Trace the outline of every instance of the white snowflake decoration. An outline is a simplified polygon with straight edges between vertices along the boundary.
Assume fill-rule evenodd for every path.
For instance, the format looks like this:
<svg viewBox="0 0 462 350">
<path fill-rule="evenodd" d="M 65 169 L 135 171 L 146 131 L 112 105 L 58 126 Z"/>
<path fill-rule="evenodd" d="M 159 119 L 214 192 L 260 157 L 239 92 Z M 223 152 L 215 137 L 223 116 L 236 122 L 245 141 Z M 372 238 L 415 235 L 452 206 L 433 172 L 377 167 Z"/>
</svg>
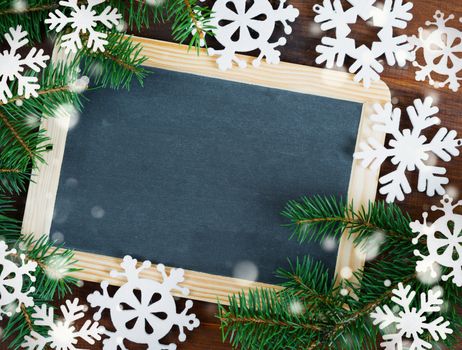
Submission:
<svg viewBox="0 0 462 350">
<path fill-rule="evenodd" d="M 435 268 L 435 263 L 453 270 L 450 273 L 442 276 L 443 281 L 447 281 L 451 276 L 453 283 L 462 288 L 462 215 L 454 213 L 454 209 L 462 205 L 462 200 L 453 204 L 453 199 L 446 195 L 441 199 L 442 207 L 432 206 L 430 210 L 435 211 L 440 210 L 445 214 L 432 223 L 427 223 L 428 212 L 423 213 L 423 222 L 416 221 L 409 224 L 413 232 L 418 233 L 417 237 L 413 239 L 413 244 L 417 244 L 419 240 L 422 236 L 426 236 L 426 243 L 429 254 L 424 256 L 418 249 L 413 252 L 422 259 L 417 263 L 416 270 L 419 272 L 426 272 L 430 270 L 432 278 L 436 278 L 438 274 Z"/>
<path fill-rule="evenodd" d="M 428 21 L 424 24 L 429 27 L 435 27 L 431 32 L 419 27 L 419 36 L 413 36 L 408 40 L 414 46 L 414 60 L 415 54 L 419 49 L 423 49 L 423 56 L 426 64 L 421 65 L 416 61 L 412 62 L 414 66 L 420 68 L 415 75 L 417 81 L 423 81 L 428 79 L 430 84 L 436 88 L 440 88 L 448 85 L 451 90 L 455 92 L 459 89 L 462 77 L 458 77 L 458 73 L 462 70 L 462 32 L 456 28 L 446 26 L 447 22 L 456 18 L 451 14 L 446 19 L 441 11 L 437 11 L 433 17 L 435 21 Z M 446 81 L 435 81 L 432 77 L 432 73 L 439 75 L 447 76 Z M 458 20 L 462 21 L 462 17 Z"/>
<path fill-rule="evenodd" d="M 94 320 L 99 320 L 104 309 L 109 309 L 112 322 L 115 328 L 115 332 L 105 332 L 110 337 L 103 341 L 103 350 L 115 350 L 119 347 L 126 349 L 123 345 L 123 338 L 139 344 L 147 344 L 150 350 L 176 350 L 176 345 L 172 343 L 168 345 L 161 344 L 159 340 L 169 333 L 173 326 L 178 326 L 180 333 L 178 338 L 182 343 L 186 338 L 184 327 L 191 330 L 199 326 L 199 321 L 194 314 L 186 315 L 193 304 L 191 300 L 186 301 L 185 309 L 181 313 L 177 314 L 175 301 L 171 293 L 173 289 L 180 291 L 185 296 L 189 294 L 189 289 L 181 287 L 177 284 L 184 280 L 184 271 L 180 269 L 171 269 L 169 277 L 166 273 L 164 265 L 157 265 L 157 270 L 162 274 L 163 282 L 159 283 L 153 280 L 145 279 L 138 277 L 141 271 L 150 267 L 151 263 L 145 260 L 140 268 L 136 268 L 137 260 L 125 255 L 121 265 L 125 272 L 111 271 L 111 276 L 116 277 L 123 276 L 127 278 L 127 282 L 117 290 L 113 297 L 109 296 L 107 289 L 109 284 L 105 281 L 100 284 L 104 293 L 94 292 L 87 297 L 92 307 L 99 307 L 99 311 L 94 316 Z"/>
<path fill-rule="evenodd" d="M 411 60 L 412 56 L 411 52 L 412 46 L 408 43 L 406 35 L 394 36 L 394 28 L 404 29 L 413 16 L 410 11 L 414 5 L 410 2 L 405 3 L 401 0 L 385 0 L 383 8 L 374 7 L 375 0 L 347 0 L 351 7 L 345 10 L 340 0 L 324 0 L 322 5 L 317 4 L 313 8 L 317 14 L 314 19 L 316 23 L 321 23 L 321 31 L 335 29 L 335 37 L 323 37 L 320 44 L 315 48 L 319 55 L 315 62 L 319 64 L 325 63 L 328 68 L 333 68 L 335 63 L 338 67 L 343 67 L 346 55 L 350 57 L 355 61 L 349 68 L 350 73 L 356 73 L 354 80 L 358 82 L 363 82 L 364 86 L 369 87 L 373 81 L 379 80 L 384 67 L 379 60 L 384 54 L 388 65 L 394 66 L 397 62 L 399 66 L 404 66 L 407 60 Z M 372 26 L 381 28 L 377 35 L 379 40 L 373 42 L 370 49 L 364 45 L 357 47 L 354 39 L 348 37 L 351 32 L 351 25 L 357 22 L 359 16 L 364 21 L 372 20 Z"/>
<path fill-rule="evenodd" d="M 426 293 L 421 293 L 420 298 L 420 309 L 411 306 L 417 293 L 411 290 L 410 286 L 404 287 L 401 282 L 393 291 L 394 296 L 391 300 L 397 305 L 392 309 L 398 309 L 397 314 L 391 310 L 389 306 L 377 307 L 371 315 L 374 325 L 379 325 L 380 329 L 384 329 L 391 326 L 394 327 L 393 333 L 385 334 L 381 346 L 386 350 L 391 350 L 402 349 L 405 342 L 411 343 L 407 348 L 414 350 L 420 350 L 431 349 L 432 345 L 420 337 L 427 330 L 434 340 L 446 339 L 447 335 L 454 333 L 449 327 L 450 323 L 441 316 L 428 323 L 427 316 L 433 313 L 439 312 L 443 303 L 441 296 L 441 291 L 435 291 L 430 290 Z"/>
<path fill-rule="evenodd" d="M 405 194 L 411 193 L 411 188 L 405 172 L 419 170 L 417 191 L 426 192 L 427 196 L 442 195 L 446 192 L 443 186 L 450 181 L 444 176 L 446 168 L 433 165 L 437 157 L 447 162 L 453 157 L 459 155 L 458 147 L 462 145 L 462 140 L 457 138 L 457 133 L 453 130 L 449 131 L 445 128 L 440 128 L 433 138 L 428 142 L 422 131 L 428 128 L 439 124 L 440 120 L 435 115 L 440 111 L 436 106 L 432 106 L 433 100 L 428 97 L 423 101 L 419 99 L 414 101 L 414 106 L 407 107 L 407 113 L 412 124 L 412 129 L 400 130 L 401 111 L 398 107 L 394 109 L 389 102 L 383 107 L 377 103 L 374 107 L 375 113 L 369 117 L 375 123 L 372 129 L 392 135 L 392 139 L 389 141 L 388 148 L 384 146 L 374 138 L 370 138 L 367 143 L 361 142 L 360 147 L 361 151 L 354 154 L 354 158 L 362 160 L 362 166 L 378 169 L 388 156 L 397 169 L 381 177 L 379 181 L 382 185 L 379 192 L 386 196 L 386 202 L 392 202 L 396 200 L 402 201 Z"/>
<path fill-rule="evenodd" d="M 25 336 L 22 347 L 32 350 L 41 350 L 49 347 L 53 349 L 62 350 L 76 350 L 75 346 L 80 339 L 92 345 L 96 341 L 101 339 L 101 335 L 104 334 L 105 329 L 96 322 L 87 320 L 80 329 L 76 329 L 74 322 L 84 317 L 85 306 L 79 305 L 79 301 L 77 298 L 72 301 L 66 300 L 65 304 L 60 307 L 63 317 L 62 319 L 55 321 L 54 315 L 54 311 L 52 307 L 47 308 L 45 304 L 40 307 L 36 306 L 32 315 L 33 321 L 36 326 L 43 326 L 49 328 L 47 335 L 42 335 L 33 330 L 29 336 Z"/>
<path fill-rule="evenodd" d="M 65 48 L 65 53 L 71 52 L 76 53 L 78 49 L 82 49 L 82 41 L 80 35 L 88 32 L 88 36 L 87 47 L 92 49 L 95 52 L 99 50 L 105 52 L 105 46 L 108 42 L 106 39 L 108 35 L 96 30 L 97 25 L 100 23 L 109 29 L 118 25 L 119 21 L 122 17 L 118 12 L 116 8 L 112 8 L 108 6 L 99 14 L 95 11 L 94 7 L 104 2 L 106 0 L 88 0 L 88 5 L 79 5 L 78 0 L 59 1 L 60 5 L 71 9 L 70 18 L 58 9 L 54 12 L 51 12 L 45 22 L 50 28 L 50 30 L 55 30 L 59 33 L 69 25 L 73 31 L 68 34 L 64 34 L 61 39 L 61 47 Z"/>
<path fill-rule="evenodd" d="M 286 40 L 283 36 L 273 43 L 269 42 L 278 21 L 283 24 L 285 33 L 290 34 L 292 30 L 290 26 L 287 22 L 294 22 L 299 13 L 299 11 L 291 5 L 285 7 L 286 0 L 280 0 L 278 8 L 274 9 L 269 0 L 254 0 L 251 4 L 245 0 L 217 0 L 214 4 L 212 10 L 213 16 L 210 22 L 211 26 L 216 28 L 214 31 L 215 37 L 224 48 L 220 51 L 209 47 L 208 52 L 211 55 L 220 55 L 216 62 L 221 70 L 226 70 L 231 68 L 234 61 L 237 65 L 242 68 L 246 67 L 246 61 L 239 59 L 236 55 L 237 52 L 247 52 L 259 49 L 260 53 L 258 57 L 254 59 L 252 63 L 256 67 L 260 65 L 262 59 L 265 57 L 267 63 L 276 64 L 280 62 L 280 51 L 276 50 L 275 47 L 286 45 Z"/>
<path fill-rule="evenodd" d="M 17 94 L 26 98 L 37 97 L 37 91 L 40 87 L 37 77 L 23 75 L 26 67 L 36 72 L 45 67 L 49 56 L 43 54 L 44 52 L 41 48 L 38 52 L 36 48 L 32 48 L 25 57 L 22 57 L 18 50 L 23 47 L 29 42 L 27 38 L 28 33 L 22 30 L 20 25 L 15 28 L 10 28 L 8 32 L 4 36 L 10 48 L 11 49 L 0 52 L 0 99 L 3 103 L 7 103 L 9 98 L 12 98 L 13 93 L 8 83 L 17 82 Z"/>
<path fill-rule="evenodd" d="M 35 287 L 31 286 L 27 291 L 23 291 L 24 279 L 27 276 L 33 283 L 36 277 L 32 275 L 37 266 L 37 262 L 25 262 L 25 255 L 20 253 L 19 257 L 21 264 L 19 266 L 8 258 L 8 256 L 17 254 L 17 250 L 15 249 L 8 250 L 8 247 L 4 241 L 0 241 L 0 265 L 1 269 L 0 276 L 0 319 L 2 319 L 2 315 L 11 316 L 13 307 L 15 305 L 15 311 L 19 312 L 22 304 L 26 307 L 30 307 L 34 305 L 33 298 L 29 295 L 35 291 Z"/>
</svg>

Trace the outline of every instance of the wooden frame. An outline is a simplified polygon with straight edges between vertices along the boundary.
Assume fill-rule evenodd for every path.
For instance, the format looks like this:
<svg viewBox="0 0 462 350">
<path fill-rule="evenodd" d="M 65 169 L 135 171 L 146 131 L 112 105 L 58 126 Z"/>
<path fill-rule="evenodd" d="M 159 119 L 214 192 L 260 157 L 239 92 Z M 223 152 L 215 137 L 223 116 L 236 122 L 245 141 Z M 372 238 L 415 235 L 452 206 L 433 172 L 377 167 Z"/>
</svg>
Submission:
<svg viewBox="0 0 462 350">
<path fill-rule="evenodd" d="M 372 136 L 384 143 L 385 135 L 373 130 L 367 116 L 371 114 L 371 108 L 374 103 L 385 103 L 390 101 L 390 91 L 383 81 L 375 82 L 369 90 L 353 81 L 352 74 L 282 62 L 278 65 L 263 64 L 258 68 L 249 67 L 245 69 L 235 68 L 225 72 L 218 70 L 214 57 L 210 57 L 203 51 L 198 57 L 194 51 L 188 52 L 187 46 L 143 38 L 134 37 L 132 41 L 143 44 L 143 55 L 149 57 L 145 65 L 174 71 L 189 73 L 250 84 L 351 101 L 363 104 L 362 113 L 356 143 L 356 151 L 360 142 Z M 22 233 L 38 235 L 49 234 L 51 225 L 70 117 L 64 115 L 57 118 L 43 119 L 41 128 L 45 129 L 53 144 L 53 149 L 45 155 L 45 163 L 33 172 L 34 181 L 30 184 L 23 221 Z M 227 304 L 228 295 L 255 287 L 263 287 L 280 288 L 271 285 L 193 271 L 186 271 L 183 286 L 190 288 L 189 298 L 209 302 Z M 78 261 L 77 267 L 84 269 L 73 275 L 80 279 L 95 282 L 106 280 L 115 285 L 122 285 L 126 280 L 110 277 L 109 270 L 120 269 L 121 259 L 76 251 L 76 257 Z M 379 174 L 379 170 L 364 169 L 357 160 L 352 160 L 353 164 L 349 184 L 348 199 L 354 199 L 355 208 L 375 199 Z M 337 274 L 345 267 L 349 267 L 354 271 L 364 266 L 364 257 L 355 250 L 351 241 L 347 237 L 348 233 L 344 233 L 339 246 L 336 269 Z M 144 276 L 160 281 L 160 277 L 154 266 L 144 272 Z M 240 58 L 250 61 L 252 57 L 240 56 Z"/>
</svg>

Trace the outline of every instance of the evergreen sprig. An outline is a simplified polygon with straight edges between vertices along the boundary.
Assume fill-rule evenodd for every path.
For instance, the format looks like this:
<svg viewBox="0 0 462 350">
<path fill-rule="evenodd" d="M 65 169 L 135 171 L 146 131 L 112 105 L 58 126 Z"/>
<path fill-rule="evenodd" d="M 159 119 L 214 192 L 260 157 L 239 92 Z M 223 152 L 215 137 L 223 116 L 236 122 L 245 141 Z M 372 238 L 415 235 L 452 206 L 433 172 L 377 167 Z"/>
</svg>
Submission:
<svg viewBox="0 0 462 350">
<path fill-rule="evenodd" d="M 299 259 L 287 270 L 280 269 L 277 274 L 284 279 L 282 291 L 253 290 L 249 294 L 243 293 L 229 297 L 230 307 L 220 305 L 218 317 L 221 321 L 224 340 L 228 340 L 236 348 L 274 350 L 278 349 L 309 350 L 313 349 L 372 350 L 378 349 L 379 329 L 371 324 L 370 315 L 376 307 L 391 304 L 392 291 L 401 283 L 411 286 L 417 293 L 425 292 L 434 287 L 417 278 L 415 268 L 417 259 L 413 253 L 414 249 L 426 250 L 425 241 L 420 241 L 414 246 L 411 241 L 413 237 L 409 224 L 411 220 L 408 214 L 402 212 L 396 205 L 377 202 L 355 210 L 353 205 L 331 197 L 313 197 L 289 202 L 282 213 L 290 222 L 288 226 L 292 228 L 294 237 L 301 241 L 321 241 L 329 236 L 339 238 L 346 229 L 354 235 L 357 248 L 370 250 L 372 240 L 379 256 L 369 261 L 364 269 L 355 273 L 354 279 L 329 278 L 328 272 L 322 264 L 307 258 Z M 427 317 L 428 323 L 441 315 L 450 322 L 454 333 L 440 343 L 452 349 L 462 334 L 462 316 L 457 313 L 456 305 L 462 305 L 462 298 L 459 290 L 451 281 L 438 284 L 444 291 L 444 299 L 447 305 L 441 312 Z M 431 334 L 423 334 L 424 339 L 433 344 Z M 413 306 L 418 307 L 419 298 L 415 298 Z M 376 240 L 378 234 L 381 240 Z"/>
</svg>

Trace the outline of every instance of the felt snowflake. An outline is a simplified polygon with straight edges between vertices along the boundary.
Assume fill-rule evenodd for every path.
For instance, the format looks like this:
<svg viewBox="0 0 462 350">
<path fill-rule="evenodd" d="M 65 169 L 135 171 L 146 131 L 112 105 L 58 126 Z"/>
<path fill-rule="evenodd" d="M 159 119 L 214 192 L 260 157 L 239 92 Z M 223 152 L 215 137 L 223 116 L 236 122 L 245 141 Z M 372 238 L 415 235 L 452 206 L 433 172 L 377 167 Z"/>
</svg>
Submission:
<svg viewBox="0 0 462 350">
<path fill-rule="evenodd" d="M 236 55 L 237 52 L 247 52 L 255 50 L 260 50 L 259 56 L 253 60 L 253 66 L 259 66 L 264 56 L 267 63 L 279 63 L 280 59 L 280 52 L 274 48 L 285 45 L 286 41 L 285 37 L 280 37 L 276 42 L 270 43 L 269 41 L 274 31 L 277 22 L 283 23 L 285 33 L 290 34 L 292 30 L 287 22 L 293 22 L 299 14 L 299 11 L 291 5 L 285 7 L 286 0 L 280 0 L 278 8 L 274 9 L 269 0 L 255 0 L 251 3 L 241 0 L 217 0 L 214 4 L 212 10 L 213 16 L 210 22 L 210 26 L 215 27 L 214 33 L 217 40 L 225 49 L 218 50 L 209 47 L 208 52 L 211 55 L 221 55 L 217 60 L 218 65 L 221 70 L 226 70 L 232 67 L 233 62 L 237 63 L 240 68 L 246 67 L 246 61 L 239 59 Z"/>
<path fill-rule="evenodd" d="M 319 54 L 315 62 L 319 64 L 325 63 L 328 68 L 332 68 L 335 64 L 339 67 L 343 66 L 346 56 L 350 57 L 355 61 L 349 68 L 350 73 L 356 73 L 354 80 L 358 82 L 363 82 L 364 86 L 369 87 L 373 81 L 378 81 L 384 68 L 379 59 L 384 55 L 388 64 L 393 67 L 397 62 L 399 66 L 404 66 L 407 60 L 412 58 L 411 52 L 412 47 L 407 40 L 407 35 L 394 36 L 394 28 L 404 29 L 412 18 L 410 11 L 414 5 L 409 2 L 403 3 L 403 0 L 385 0 L 383 8 L 374 6 L 375 0 L 347 0 L 351 7 L 345 10 L 341 0 L 324 0 L 322 5 L 316 4 L 313 9 L 317 14 L 314 19 L 316 23 L 321 23 L 321 30 L 327 31 L 335 28 L 335 37 L 323 37 L 316 50 Z M 379 39 L 371 43 L 371 48 L 364 45 L 357 47 L 355 40 L 349 37 L 351 30 L 351 25 L 357 23 L 358 17 L 365 21 L 371 20 L 374 27 L 381 28 L 377 35 Z"/>
<path fill-rule="evenodd" d="M 71 12 L 69 17 L 58 9 L 54 12 L 51 12 L 49 16 L 44 22 L 50 26 L 50 30 L 56 30 L 56 32 L 60 32 L 69 25 L 72 29 L 71 33 L 65 34 L 61 37 L 61 45 L 67 53 L 71 51 L 75 53 L 82 48 L 82 43 L 81 34 L 86 34 L 88 31 L 87 47 L 92 49 L 95 52 L 99 50 L 105 52 L 105 46 L 108 42 L 106 39 L 108 34 L 96 30 L 99 23 L 109 29 L 118 24 L 122 16 L 118 13 L 117 9 L 107 6 L 101 13 L 97 13 L 94 8 L 106 0 L 88 0 L 88 5 L 79 5 L 78 0 L 69 0 L 67 1 L 60 1 L 59 4 L 64 7 L 70 8 Z"/>
<path fill-rule="evenodd" d="M 24 58 L 18 51 L 29 42 L 27 38 L 28 33 L 22 30 L 21 25 L 11 29 L 4 36 L 9 46 L 9 50 L 0 51 L 0 99 L 3 103 L 7 103 L 8 99 L 13 97 L 12 86 L 8 83 L 17 82 L 17 94 L 26 98 L 37 97 L 37 91 L 40 87 L 37 77 L 29 76 L 24 75 L 26 67 L 36 72 L 45 67 L 49 56 L 43 54 L 44 52 L 41 48 L 38 52 L 36 48 L 32 48 Z"/>
<path fill-rule="evenodd" d="M 380 329 L 385 329 L 391 326 L 394 328 L 392 332 L 384 335 L 381 345 L 385 350 L 390 350 L 403 349 L 404 342 L 411 343 L 407 348 L 415 350 L 422 350 L 431 349 L 432 345 L 420 337 L 427 330 L 434 340 L 446 339 L 447 335 L 453 332 L 449 327 L 449 322 L 444 320 L 441 316 L 431 321 L 427 319 L 432 314 L 440 311 L 443 301 L 441 298 L 441 291 L 435 291 L 430 290 L 426 293 L 421 293 L 420 298 L 420 309 L 411 306 L 417 293 L 411 290 L 410 286 L 404 287 L 401 282 L 393 292 L 394 296 L 391 300 L 397 305 L 392 310 L 396 309 L 400 311 L 393 312 L 389 306 L 377 307 L 371 315 L 374 325 L 379 325 Z"/>
<path fill-rule="evenodd" d="M 417 81 L 423 81 L 427 79 L 432 86 L 439 88 L 448 85 L 451 90 L 456 92 L 460 86 L 460 81 L 462 77 L 458 77 L 458 73 L 462 70 L 462 32 L 456 28 L 446 26 L 447 22 L 456 18 L 451 14 L 446 19 L 443 12 L 437 11 L 433 17 L 435 21 L 427 21 L 425 26 L 433 27 L 433 30 L 425 30 L 419 27 L 419 33 L 418 37 L 414 35 L 408 40 L 414 46 L 414 59 L 417 51 L 422 49 L 425 64 L 420 64 L 416 61 L 412 62 L 414 66 L 420 68 L 415 75 Z M 435 81 L 432 76 L 432 73 L 448 77 L 443 81 Z"/>
<path fill-rule="evenodd" d="M 2 319 L 2 315 L 11 316 L 12 314 L 11 309 L 20 312 L 21 304 L 26 307 L 30 307 L 34 305 L 33 298 L 29 295 L 35 291 L 35 287 L 31 286 L 27 290 L 23 291 L 24 287 L 24 280 L 27 276 L 33 283 L 36 277 L 32 275 L 37 266 L 37 262 L 26 262 L 24 253 L 19 255 L 20 265 L 18 265 L 7 257 L 9 256 L 18 254 L 16 249 L 8 250 L 8 247 L 4 241 L 0 241 L 0 266 L 1 270 L 0 275 L 0 319 Z"/>
<path fill-rule="evenodd" d="M 422 236 L 426 236 L 426 243 L 429 254 L 424 256 L 420 251 L 415 250 L 414 254 L 422 258 L 417 264 L 416 270 L 419 272 L 426 272 L 430 270 L 432 278 L 438 277 L 435 268 L 435 263 L 451 269 L 451 272 L 442 276 L 443 281 L 447 281 L 451 276 L 453 283 L 462 288 L 462 215 L 454 213 L 454 209 L 462 205 L 462 200 L 453 204 L 453 199 L 446 195 L 441 199 L 442 207 L 432 206 L 430 210 L 435 211 L 439 210 L 445 213 L 434 222 L 430 224 L 427 223 L 428 212 L 423 213 L 423 222 L 416 221 L 409 224 L 413 232 L 418 233 L 417 237 L 413 239 L 413 244 L 417 244 L 419 240 Z"/>
<path fill-rule="evenodd" d="M 150 267 L 151 263 L 146 260 L 138 269 L 136 265 L 138 260 L 125 256 L 121 265 L 125 272 L 112 271 L 111 276 L 115 277 L 124 276 L 128 281 L 110 297 L 108 293 L 108 284 L 105 280 L 101 285 L 104 293 L 94 292 L 87 297 L 92 307 L 99 307 L 99 311 L 94 316 L 94 320 L 99 320 L 104 309 L 109 309 L 111 320 L 115 328 L 115 332 L 105 332 L 110 337 L 103 341 L 103 350 L 115 350 L 119 347 L 126 349 L 123 345 L 123 338 L 139 344 L 147 344 L 150 350 L 176 350 L 176 345 L 172 343 L 168 345 L 161 344 L 159 340 L 166 336 L 174 326 L 178 326 L 180 333 L 178 339 L 183 342 L 186 338 L 184 328 L 191 330 L 199 326 L 199 321 L 194 314 L 186 314 L 193 304 L 190 300 L 186 301 L 185 309 L 180 313 L 176 313 L 176 306 L 174 298 L 171 293 L 173 289 L 180 291 L 185 296 L 189 294 L 189 289 L 181 287 L 177 284 L 184 280 L 184 271 L 180 269 L 171 269 L 170 276 L 166 274 L 165 267 L 161 264 L 157 265 L 157 270 L 162 274 L 163 282 L 159 283 L 153 280 L 145 279 L 138 277 L 141 271 Z"/>
<path fill-rule="evenodd" d="M 440 123 L 440 119 L 435 116 L 439 111 L 436 106 L 432 106 L 433 100 L 427 97 L 424 101 L 418 99 L 414 101 L 414 105 L 407 108 L 407 113 L 412 125 L 411 129 L 400 130 L 401 110 L 397 108 L 393 109 L 392 105 L 388 103 L 383 107 L 378 104 L 374 106 L 375 113 L 369 118 L 375 123 L 372 129 L 392 135 L 387 148 L 374 138 L 369 139 L 367 143 L 361 142 L 360 147 L 361 151 L 354 154 L 355 159 L 362 159 L 362 166 L 378 169 L 385 160 L 390 157 L 392 163 L 396 166 L 395 170 L 381 177 L 379 181 L 382 185 L 379 191 L 386 196 L 386 202 L 392 202 L 396 199 L 402 201 L 405 195 L 412 191 L 405 172 L 419 170 L 417 189 L 421 192 L 426 191 L 427 196 L 432 196 L 436 193 L 442 196 L 445 192 L 444 185 L 450 181 L 444 176 L 446 168 L 433 165 L 437 157 L 447 162 L 453 157 L 459 155 L 458 147 L 462 145 L 462 140 L 457 138 L 457 133 L 453 130 L 449 131 L 445 128 L 440 128 L 432 139 L 427 142 L 427 137 L 421 133 L 426 129 Z"/>
<path fill-rule="evenodd" d="M 61 320 L 55 320 L 53 308 L 45 305 L 34 307 L 34 312 L 32 315 L 33 321 L 36 326 L 43 326 L 49 329 L 47 335 L 42 335 L 33 330 L 30 335 L 25 336 L 22 347 L 32 350 L 41 350 L 49 347 L 53 349 L 62 350 L 76 350 L 75 346 L 80 339 L 90 344 L 94 344 L 96 340 L 100 340 L 101 336 L 104 332 L 104 328 L 97 323 L 87 320 L 80 329 L 76 329 L 74 322 L 84 317 L 84 305 L 79 305 L 79 301 L 77 298 L 72 301 L 66 300 L 65 304 L 60 307 L 63 317 Z"/>
</svg>

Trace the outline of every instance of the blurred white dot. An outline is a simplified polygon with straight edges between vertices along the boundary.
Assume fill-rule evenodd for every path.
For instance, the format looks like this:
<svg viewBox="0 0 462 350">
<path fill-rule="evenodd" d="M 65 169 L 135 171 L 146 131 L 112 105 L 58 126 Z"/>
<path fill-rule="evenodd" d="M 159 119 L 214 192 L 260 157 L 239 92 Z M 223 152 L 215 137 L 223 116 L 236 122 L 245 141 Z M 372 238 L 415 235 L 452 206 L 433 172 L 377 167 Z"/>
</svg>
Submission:
<svg viewBox="0 0 462 350">
<path fill-rule="evenodd" d="M 258 277 L 258 272 L 259 274 L 258 268 L 253 262 L 249 261 L 241 261 L 236 264 L 233 270 L 233 275 L 234 277 L 251 281 L 256 281 Z"/>
<path fill-rule="evenodd" d="M 84 286 L 84 281 L 82 280 L 78 280 L 76 285 L 80 288 Z"/>
<path fill-rule="evenodd" d="M 21 107 L 23 104 L 23 100 L 21 99 L 19 99 L 15 101 L 16 106 Z"/>
<path fill-rule="evenodd" d="M 384 281 L 385 288 L 386 287 L 390 287 L 391 285 L 391 281 L 388 279 Z"/>
<path fill-rule="evenodd" d="M 51 237 L 52 241 L 56 242 L 58 244 L 62 243 L 64 240 L 64 235 L 63 233 L 59 231 L 56 231 L 52 233 Z"/>
<path fill-rule="evenodd" d="M 340 272 L 340 275 L 342 279 L 349 279 L 353 276 L 353 272 L 351 268 L 347 266 L 345 267 L 343 267 Z"/>
<path fill-rule="evenodd" d="M 23 0 L 14 0 L 12 4 L 12 8 L 17 12 L 24 12 L 27 8 L 28 6 L 27 1 Z"/>
<path fill-rule="evenodd" d="M 391 101 L 393 105 L 394 104 L 395 105 L 399 103 L 399 99 L 396 97 L 392 97 Z"/>
<path fill-rule="evenodd" d="M 88 309 L 88 305 L 83 305 L 82 310 L 83 312 L 87 312 L 89 308 Z"/>
<path fill-rule="evenodd" d="M 20 251 L 24 251 L 28 249 L 27 245 L 23 242 L 20 242 L 18 245 L 18 247 Z"/>
<path fill-rule="evenodd" d="M 454 199 L 458 199 L 459 197 L 459 191 L 456 186 L 450 185 L 446 187 L 446 194 L 450 196 L 450 197 Z"/>
<path fill-rule="evenodd" d="M 294 301 L 290 303 L 290 312 L 295 315 L 297 315 L 302 314 L 305 310 L 304 305 L 299 301 Z"/>
<path fill-rule="evenodd" d="M 120 32 L 125 32 L 127 29 L 127 24 L 124 20 L 120 20 L 116 27 L 116 30 Z"/>
<path fill-rule="evenodd" d="M 346 296 L 350 293 L 349 292 L 346 288 L 342 288 L 340 291 L 340 293 L 342 296 Z"/>
<path fill-rule="evenodd" d="M 392 312 L 395 314 L 399 313 L 401 311 L 400 306 L 396 305 L 395 304 L 392 308 Z"/>
<path fill-rule="evenodd" d="M 336 250 L 337 246 L 337 242 L 335 238 L 333 237 L 328 236 L 323 240 L 321 244 L 323 249 L 328 252 L 331 252 Z"/>
<path fill-rule="evenodd" d="M 424 271 L 417 271 L 417 277 L 421 283 L 429 285 L 432 285 L 440 281 L 441 275 L 441 268 L 439 264 L 435 263 L 433 263 L 430 268 L 428 268 Z"/>
<path fill-rule="evenodd" d="M 158 6 L 162 5 L 165 1 L 166 0 L 146 0 L 146 4 L 150 5 L 151 6 Z"/>
<path fill-rule="evenodd" d="M 25 116 L 25 121 L 28 126 L 32 128 L 36 128 L 39 127 L 41 119 L 39 116 L 32 114 Z"/>
<path fill-rule="evenodd" d="M 359 247 L 363 254 L 366 254 L 366 260 L 370 261 L 374 259 L 379 255 L 381 247 L 385 240 L 385 236 L 383 232 L 379 231 L 376 231 L 359 246 Z"/>
<path fill-rule="evenodd" d="M 87 76 L 82 76 L 70 84 L 69 83 L 69 88 L 71 92 L 77 93 L 81 93 L 85 91 L 88 87 L 90 80 Z"/>
<path fill-rule="evenodd" d="M 99 219 L 103 218 L 105 214 L 105 212 L 103 208 L 99 206 L 94 206 L 91 210 L 91 214 L 94 218 Z"/>
<path fill-rule="evenodd" d="M 431 289 L 434 294 L 439 294 L 441 296 L 445 295 L 444 294 L 444 290 L 441 286 L 437 285 L 435 286 Z"/>
<path fill-rule="evenodd" d="M 67 103 L 68 104 L 63 104 L 57 107 L 54 112 L 53 116 L 57 121 L 61 128 L 70 130 L 74 128 L 78 124 L 80 117 L 78 110 L 71 104 Z"/>
<path fill-rule="evenodd" d="M 71 177 L 67 179 L 66 178 L 65 185 L 66 186 L 70 188 L 73 188 L 77 187 L 78 184 L 78 180 L 75 178 Z"/>
</svg>

